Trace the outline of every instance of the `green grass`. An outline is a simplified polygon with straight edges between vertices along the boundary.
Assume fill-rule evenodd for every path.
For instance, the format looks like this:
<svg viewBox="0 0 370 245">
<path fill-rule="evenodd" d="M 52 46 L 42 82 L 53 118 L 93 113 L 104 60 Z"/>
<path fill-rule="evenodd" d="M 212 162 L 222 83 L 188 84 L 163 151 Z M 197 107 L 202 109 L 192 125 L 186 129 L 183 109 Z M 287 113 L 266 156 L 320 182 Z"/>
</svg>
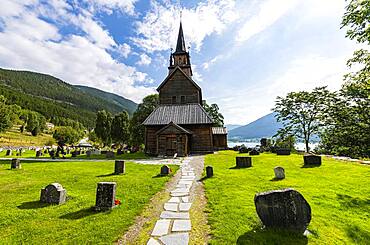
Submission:
<svg viewBox="0 0 370 245">
<path fill-rule="evenodd" d="M 160 166 L 148 165 L 142 165 L 126 162 L 126 174 L 118 176 L 112 175 L 114 165 L 113 161 L 107 162 L 51 162 L 43 163 L 39 162 L 27 163 L 22 163 L 22 170 L 10 170 L 9 161 L 2 161 L 0 165 L 0 244 L 18 244 L 22 243 L 33 244 L 109 244 L 120 238 L 134 221 L 135 217 L 140 213 L 153 195 L 162 189 L 169 177 L 154 178 L 160 172 Z M 97 213 L 91 209 L 95 204 L 96 184 L 102 181 L 113 181 L 117 183 L 116 197 L 123 203 L 109 212 Z M 67 191 L 69 201 L 62 205 L 43 205 L 39 203 L 40 189 L 53 182 L 59 182 Z M 172 166 L 175 171 L 179 168 Z"/>
<path fill-rule="evenodd" d="M 253 156 L 253 167 L 245 169 L 229 169 L 235 165 L 235 157 L 240 154 L 230 151 L 224 151 L 213 155 L 207 155 L 205 165 L 213 165 L 215 177 L 204 180 L 208 202 L 207 207 L 208 217 L 212 235 L 211 244 L 338 244 L 367 244 L 370 240 L 370 166 L 324 158 L 322 167 L 302 168 L 303 162 L 303 155 L 279 156 L 266 153 L 259 156 Z M 308 229 L 313 233 L 308 238 L 278 231 L 266 231 L 261 229 L 261 225 L 255 210 L 254 201 L 254 195 L 259 192 L 270 190 L 292 187 L 301 193 L 312 207 L 312 219 Z M 277 165 L 285 168 L 286 179 L 279 181 L 272 181 L 274 174 L 273 169 Z"/>
<path fill-rule="evenodd" d="M 10 146 L 14 147 L 23 146 L 44 146 L 46 143 L 51 142 L 55 142 L 55 140 L 53 139 L 51 134 L 40 134 L 37 136 L 32 136 L 31 133 L 27 132 L 21 133 L 19 130 L 19 126 L 15 126 L 4 133 L 0 133 L 0 146 Z"/>
</svg>

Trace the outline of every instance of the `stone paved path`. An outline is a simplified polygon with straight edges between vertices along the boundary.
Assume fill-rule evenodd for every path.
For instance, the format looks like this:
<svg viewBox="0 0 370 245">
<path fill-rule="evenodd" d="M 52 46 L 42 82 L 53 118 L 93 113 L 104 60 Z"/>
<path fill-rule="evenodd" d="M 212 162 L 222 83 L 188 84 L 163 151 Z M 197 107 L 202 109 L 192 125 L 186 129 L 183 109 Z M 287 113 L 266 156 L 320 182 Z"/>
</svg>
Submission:
<svg viewBox="0 0 370 245">
<path fill-rule="evenodd" d="M 186 157 L 180 166 L 181 176 L 177 183 L 175 188 L 170 191 L 171 198 L 164 204 L 163 210 L 151 234 L 151 237 L 147 243 L 147 245 L 159 245 L 163 244 L 168 245 L 184 245 L 189 243 L 191 227 L 192 227 L 189 212 L 192 206 L 191 200 L 193 200 L 194 196 L 192 196 L 193 185 L 197 177 L 196 169 L 195 169 L 190 165 L 195 161 L 203 160 L 203 157 Z"/>
</svg>

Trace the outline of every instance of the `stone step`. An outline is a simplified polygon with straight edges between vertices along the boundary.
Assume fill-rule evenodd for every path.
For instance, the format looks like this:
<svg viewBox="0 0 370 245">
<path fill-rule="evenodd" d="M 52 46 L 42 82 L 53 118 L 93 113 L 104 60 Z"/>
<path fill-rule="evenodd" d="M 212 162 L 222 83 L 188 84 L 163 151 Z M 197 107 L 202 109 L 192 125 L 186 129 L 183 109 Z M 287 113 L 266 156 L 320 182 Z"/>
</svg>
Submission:
<svg viewBox="0 0 370 245">
<path fill-rule="evenodd" d="M 161 219 L 190 219 L 189 213 L 187 212 L 183 212 L 179 213 L 179 212 L 166 211 L 162 211 L 162 212 L 160 216 Z"/>
<path fill-rule="evenodd" d="M 169 228 L 170 224 L 170 220 L 162 219 L 157 221 L 153 230 L 151 234 L 153 236 L 160 236 L 167 235 L 168 233 Z"/>
</svg>

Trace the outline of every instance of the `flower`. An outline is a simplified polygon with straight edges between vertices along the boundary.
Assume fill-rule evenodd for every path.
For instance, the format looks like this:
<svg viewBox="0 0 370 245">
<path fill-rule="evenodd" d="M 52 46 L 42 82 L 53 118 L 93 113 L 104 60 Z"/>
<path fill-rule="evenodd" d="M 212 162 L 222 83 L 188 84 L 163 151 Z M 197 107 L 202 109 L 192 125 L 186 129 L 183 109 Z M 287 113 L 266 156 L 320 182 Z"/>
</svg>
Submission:
<svg viewBox="0 0 370 245">
<path fill-rule="evenodd" d="M 115 199 L 114 203 L 116 204 L 114 205 L 121 205 L 121 201 L 119 199 Z"/>
</svg>

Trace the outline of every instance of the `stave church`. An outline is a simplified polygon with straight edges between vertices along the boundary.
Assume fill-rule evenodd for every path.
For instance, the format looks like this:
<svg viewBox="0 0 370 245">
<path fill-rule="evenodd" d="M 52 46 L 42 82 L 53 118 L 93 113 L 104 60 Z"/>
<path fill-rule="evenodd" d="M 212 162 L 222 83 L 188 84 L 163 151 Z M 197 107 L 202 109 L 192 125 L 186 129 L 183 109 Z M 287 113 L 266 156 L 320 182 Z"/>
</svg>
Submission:
<svg viewBox="0 0 370 245">
<path fill-rule="evenodd" d="M 145 127 L 145 150 L 147 154 L 161 156 L 172 156 L 176 154 L 179 156 L 186 156 L 190 154 L 199 154 L 210 153 L 216 150 L 227 149 L 227 130 L 223 127 L 215 127 L 212 119 L 203 108 L 202 91 L 198 84 L 191 78 L 193 76 L 189 53 L 186 49 L 183 32 L 182 23 L 180 23 L 176 47 L 174 52 L 170 56 L 170 62 L 167 76 L 157 89 L 159 93 L 159 105 L 146 119 L 143 123 Z"/>
</svg>

